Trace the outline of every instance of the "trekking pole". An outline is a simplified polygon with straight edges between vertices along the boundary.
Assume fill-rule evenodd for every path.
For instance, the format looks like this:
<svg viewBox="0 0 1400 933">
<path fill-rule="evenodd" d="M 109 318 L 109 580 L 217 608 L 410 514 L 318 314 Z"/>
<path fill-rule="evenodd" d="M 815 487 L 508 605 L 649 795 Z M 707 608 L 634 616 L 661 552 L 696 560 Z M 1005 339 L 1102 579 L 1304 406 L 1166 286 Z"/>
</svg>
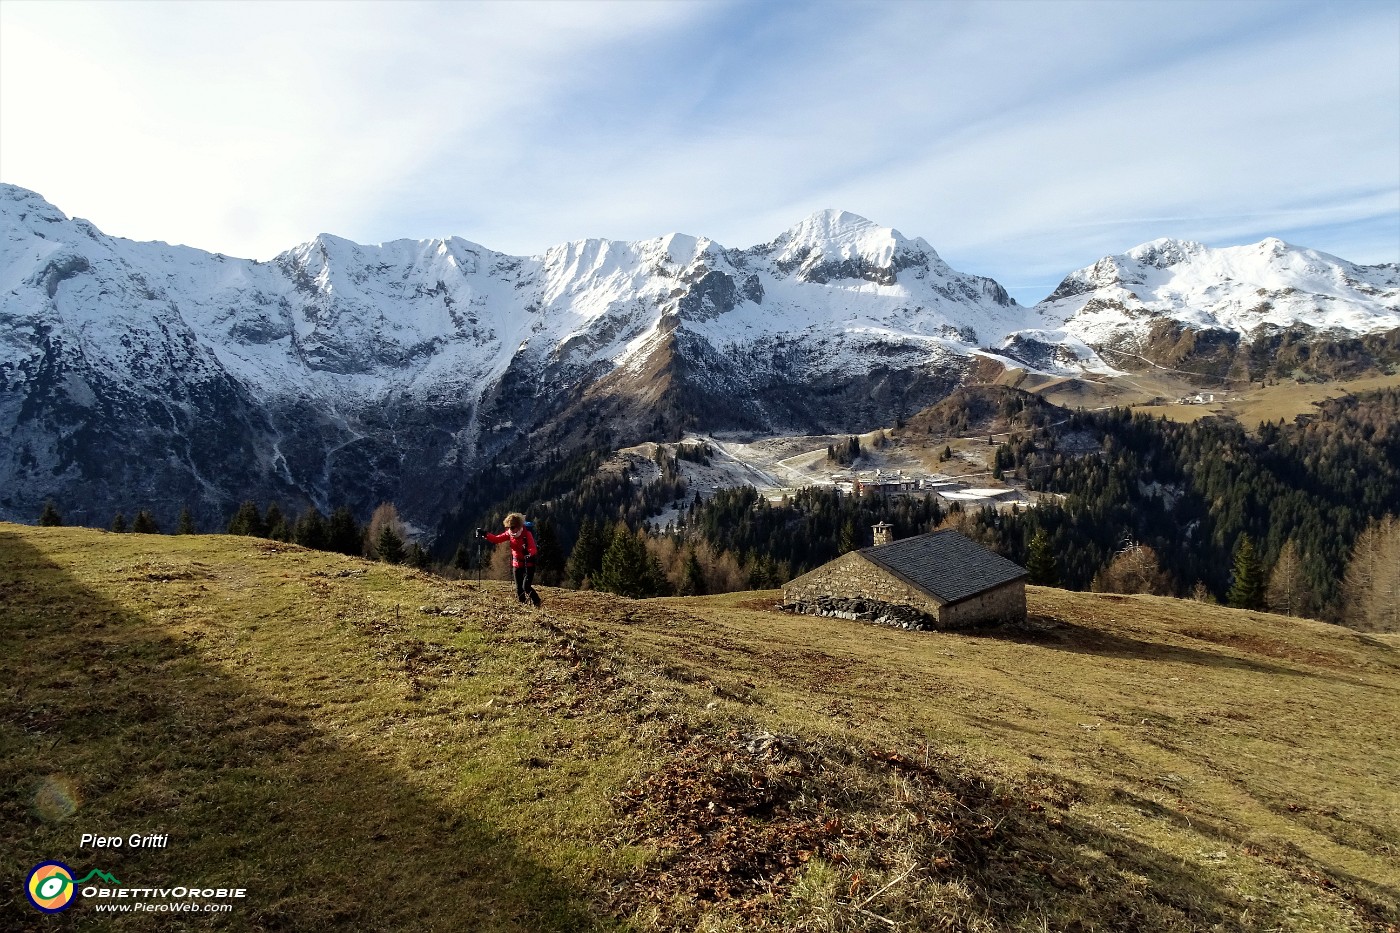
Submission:
<svg viewBox="0 0 1400 933">
<path fill-rule="evenodd" d="M 482 578 L 482 569 L 484 557 L 484 537 L 482 536 L 481 529 L 477 529 L 476 550 L 478 577 L 478 588 L 481 588 Z"/>
</svg>

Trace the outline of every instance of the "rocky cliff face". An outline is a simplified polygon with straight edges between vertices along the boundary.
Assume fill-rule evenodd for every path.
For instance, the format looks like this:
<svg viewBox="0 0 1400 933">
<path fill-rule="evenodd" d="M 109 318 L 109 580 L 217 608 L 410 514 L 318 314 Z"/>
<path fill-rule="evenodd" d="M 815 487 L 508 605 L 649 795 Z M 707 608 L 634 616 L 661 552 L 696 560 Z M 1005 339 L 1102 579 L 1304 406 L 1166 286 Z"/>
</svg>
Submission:
<svg viewBox="0 0 1400 933">
<path fill-rule="evenodd" d="M 116 509 L 151 508 L 167 524 L 188 504 L 206 527 L 217 527 L 242 498 L 275 499 L 292 508 L 350 504 L 362 513 L 388 498 L 425 531 L 479 466 L 509 454 L 595 439 L 603 431 L 628 442 L 685 429 L 850 430 L 938 398 L 954 384 L 970 356 L 1026 323 L 1027 313 L 990 280 L 955 273 L 924 243 L 849 214 L 822 211 L 762 247 L 733 251 L 704 238 L 674 235 L 636 243 L 590 240 L 564 244 L 535 257 L 511 257 L 461 239 L 402 241 L 367 247 L 325 234 L 264 264 L 173 246 L 113 239 L 22 188 L 0 185 L 0 433 L 0 517 L 28 520 L 50 496 L 74 519 L 104 524 Z"/>
<path fill-rule="evenodd" d="M 950 269 L 928 243 L 846 212 L 820 211 L 766 244 L 739 250 L 681 233 L 639 242 L 585 240 L 559 245 L 538 256 L 518 258 L 457 238 L 362 245 L 324 234 L 265 263 L 110 237 L 24 189 L 0 184 L 0 482 L 0 518 L 31 520 L 49 496 L 74 520 L 104 525 L 117 509 L 151 508 L 167 526 L 187 504 L 205 528 L 217 528 L 245 497 L 287 507 L 352 505 L 363 517 L 381 500 L 393 500 L 411 523 L 428 532 L 483 465 L 515 463 L 572 445 L 637 442 L 692 430 L 806 433 L 864 430 L 942 399 L 974 367 L 1005 364 L 1063 373 L 1112 372 L 1142 355 L 1230 343 L 1275 329 L 1304 327 L 1356 341 L 1400 325 L 1400 270 L 1360 266 L 1272 241 L 1226 251 L 1162 240 L 1074 273 L 1036 309 L 1021 308 L 996 282 Z"/>
</svg>

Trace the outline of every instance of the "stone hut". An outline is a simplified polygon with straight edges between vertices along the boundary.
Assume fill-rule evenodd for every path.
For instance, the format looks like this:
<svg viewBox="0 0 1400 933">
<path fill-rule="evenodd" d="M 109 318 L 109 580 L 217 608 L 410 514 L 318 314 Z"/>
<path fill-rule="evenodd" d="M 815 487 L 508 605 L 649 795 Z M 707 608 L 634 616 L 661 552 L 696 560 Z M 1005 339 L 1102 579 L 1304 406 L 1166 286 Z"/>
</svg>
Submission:
<svg viewBox="0 0 1400 933">
<path fill-rule="evenodd" d="M 783 588 L 784 608 L 793 611 L 868 621 L 908 629 L 953 629 L 979 624 L 1022 623 L 1026 620 L 1025 569 L 954 531 L 939 531 L 852 551 L 787 583 Z M 888 529 L 877 527 L 875 541 L 888 540 Z"/>
</svg>

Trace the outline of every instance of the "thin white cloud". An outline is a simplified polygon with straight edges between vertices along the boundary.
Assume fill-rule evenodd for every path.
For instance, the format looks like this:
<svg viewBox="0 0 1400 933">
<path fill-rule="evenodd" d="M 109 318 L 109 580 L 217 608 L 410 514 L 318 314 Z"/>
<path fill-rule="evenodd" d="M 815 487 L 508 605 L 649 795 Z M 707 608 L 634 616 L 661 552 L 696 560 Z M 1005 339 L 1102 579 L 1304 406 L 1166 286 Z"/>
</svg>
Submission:
<svg viewBox="0 0 1400 933">
<path fill-rule="evenodd" d="M 639 5 L 624 17 L 616 4 L 542 3 L 459 4 L 201 3 L 26 3 L 6 0 L 0 37 L 0 168 L 5 180 L 36 189 L 66 209 L 84 214 L 123 236 L 180 240 L 208 248 L 265 257 L 323 230 L 366 235 L 360 222 L 449 140 L 490 139 L 493 145 L 520 143 L 516 116 L 621 38 L 678 28 L 692 12 L 688 5 Z"/>
<path fill-rule="evenodd" d="M 267 255 L 323 229 L 362 240 L 455 233 L 510 252 L 536 252 L 557 241 L 585 236 L 640 238 L 680 229 L 741 247 L 766 240 L 814 209 L 839 206 L 928 239 L 957 267 L 1029 287 L 1162 234 L 1222 243 L 1295 230 L 1326 239 L 1308 244 L 1364 262 L 1400 260 L 1400 7 L 1390 4 L 883 3 L 727 4 L 722 3 L 87 5 L 26 5 L 9 0 L 0 9 L 0 173 L 125 235 L 182 239 L 207 248 Z"/>
</svg>

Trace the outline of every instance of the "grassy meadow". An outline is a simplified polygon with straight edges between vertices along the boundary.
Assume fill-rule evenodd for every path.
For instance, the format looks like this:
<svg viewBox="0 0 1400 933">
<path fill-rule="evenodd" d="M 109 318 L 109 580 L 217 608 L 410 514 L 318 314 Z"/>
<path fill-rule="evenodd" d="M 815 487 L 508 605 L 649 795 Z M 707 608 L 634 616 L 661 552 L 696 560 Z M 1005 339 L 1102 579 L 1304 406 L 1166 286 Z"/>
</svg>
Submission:
<svg viewBox="0 0 1400 933">
<path fill-rule="evenodd" d="M 548 589 L 543 612 L 517 606 L 506 583 L 449 582 L 412 571 L 245 537 L 116 535 L 91 530 L 0 525 L 0 859 L 9 882 L 0 888 L 0 925 L 7 929 L 450 930 L 1387 931 L 1400 921 L 1400 644 L 1321 624 L 1161 598 L 1102 596 L 1031 587 L 1028 628 L 975 634 L 912 633 L 775 612 L 776 592 L 644 601 Z M 249 896 L 222 915 L 99 914 L 88 900 L 52 917 L 34 911 L 22 891 L 30 867 L 46 858 L 110 872 L 126 885 L 243 886 Z M 82 849 L 80 834 L 169 833 L 166 849 Z"/>
</svg>

